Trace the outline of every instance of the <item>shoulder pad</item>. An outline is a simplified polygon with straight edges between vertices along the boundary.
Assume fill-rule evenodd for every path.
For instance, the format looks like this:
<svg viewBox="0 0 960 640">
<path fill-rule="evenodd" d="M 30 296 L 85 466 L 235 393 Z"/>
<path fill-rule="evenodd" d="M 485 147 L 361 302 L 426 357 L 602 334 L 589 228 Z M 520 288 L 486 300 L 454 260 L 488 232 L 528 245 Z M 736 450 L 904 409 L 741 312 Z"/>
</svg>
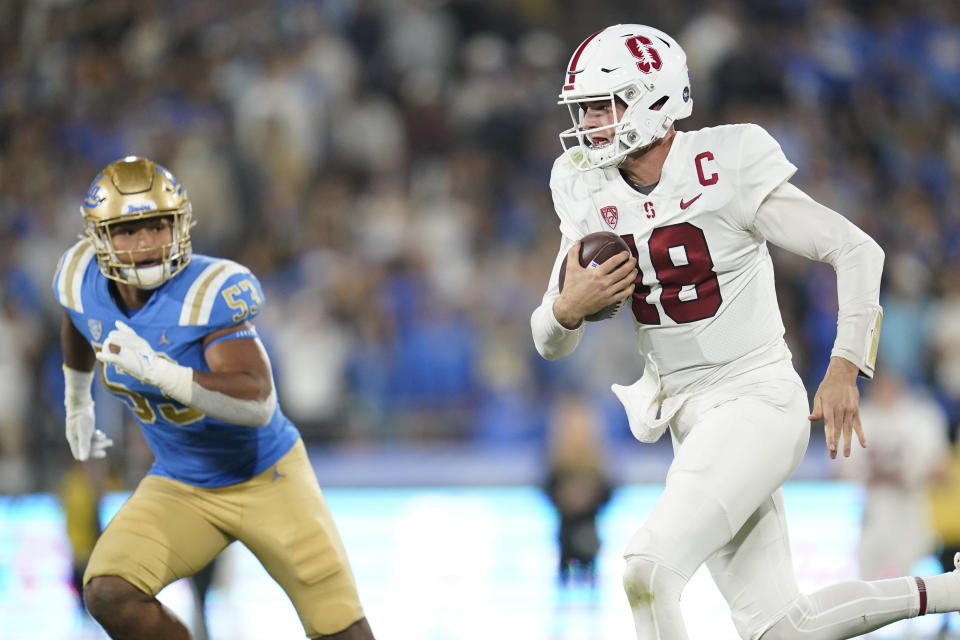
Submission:
<svg viewBox="0 0 960 640">
<path fill-rule="evenodd" d="M 556 194 L 560 194 L 577 199 L 585 199 L 591 197 L 591 194 L 603 189 L 612 180 L 618 180 L 618 170 L 612 167 L 583 170 L 578 169 L 569 159 L 574 154 L 583 152 L 578 148 L 570 150 L 556 159 L 552 168 L 549 185 L 551 190 Z"/>
<path fill-rule="evenodd" d="M 693 130 L 683 131 L 678 131 L 675 140 L 675 144 L 679 141 L 687 145 L 700 145 L 704 144 L 713 145 L 722 145 L 732 140 L 736 140 L 745 125 L 740 123 L 726 124 L 715 125 Z"/>
<path fill-rule="evenodd" d="M 766 129 L 759 125 L 751 123 L 743 123 L 736 126 L 735 132 L 743 137 L 744 143 L 751 143 L 766 147 L 779 147 L 780 145 Z"/>
<path fill-rule="evenodd" d="M 76 243 L 63 254 L 59 260 L 53 280 L 53 289 L 55 297 L 61 306 L 79 313 L 83 312 L 81 289 L 85 273 L 90 262 L 95 256 L 95 249 L 89 239 L 83 239 Z"/>
<path fill-rule="evenodd" d="M 554 162 L 551 170 L 550 183 L 551 187 L 575 177 L 580 173 L 572 159 L 573 154 L 582 154 L 582 150 L 575 148 L 567 151 L 557 157 Z"/>
<path fill-rule="evenodd" d="M 179 319 L 179 325 L 199 325 L 226 326 L 238 323 L 256 316 L 262 306 L 263 296 L 259 283 L 254 275 L 244 266 L 229 260 L 219 259 L 206 266 L 195 278 L 185 296 Z"/>
</svg>

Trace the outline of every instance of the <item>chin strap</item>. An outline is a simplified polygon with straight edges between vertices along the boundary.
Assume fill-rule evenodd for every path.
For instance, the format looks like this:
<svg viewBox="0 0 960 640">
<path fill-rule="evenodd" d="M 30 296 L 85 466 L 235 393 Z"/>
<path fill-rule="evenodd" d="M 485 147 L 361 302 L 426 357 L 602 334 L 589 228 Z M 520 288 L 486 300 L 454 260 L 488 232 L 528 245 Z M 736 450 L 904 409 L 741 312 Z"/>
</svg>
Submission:
<svg viewBox="0 0 960 640">
<path fill-rule="evenodd" d="M 146 267 L 126 267 L 118 268 L 117 270 L 124 280 L 140 289 L 151 290 L 158 288 L 170 278 L 170 262 L 164 262 L 163 264 Z"/>
</svg>

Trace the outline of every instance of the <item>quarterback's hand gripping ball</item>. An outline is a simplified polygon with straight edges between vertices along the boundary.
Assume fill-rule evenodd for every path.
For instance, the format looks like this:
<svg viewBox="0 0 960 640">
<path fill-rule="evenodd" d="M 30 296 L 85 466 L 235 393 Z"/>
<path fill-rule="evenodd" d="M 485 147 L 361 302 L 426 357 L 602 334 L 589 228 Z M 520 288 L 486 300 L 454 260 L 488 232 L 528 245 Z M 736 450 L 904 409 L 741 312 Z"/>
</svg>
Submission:
<svg viewBox="0 0 960 640">
<path fill-rule="evenodd" d="M 579 256 L 580 265 L 585 268 L 594 268 L 625 251 L 629 253 L 630 249 L 624 240 L 617 234 L 607 231 L 599 231 L 587 235 L 582 238 Z M 593 322 L 612 318 L 620 311 L 628 298 L 624 298 L 584 317 L 585 320 Z M 564 257 L 559 273 L 559 289 L 562 293 L 565 280 L 567 258 Z"/>
</svg>

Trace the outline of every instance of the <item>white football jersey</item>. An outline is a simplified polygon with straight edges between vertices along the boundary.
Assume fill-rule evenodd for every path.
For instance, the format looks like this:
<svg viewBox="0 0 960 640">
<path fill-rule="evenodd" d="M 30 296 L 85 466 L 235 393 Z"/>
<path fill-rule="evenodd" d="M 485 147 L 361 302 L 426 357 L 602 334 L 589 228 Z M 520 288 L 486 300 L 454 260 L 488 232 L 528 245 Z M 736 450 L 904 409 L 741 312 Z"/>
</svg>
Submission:
<svg viewBox="0 0 960 640">
<path fill-rule="evenodd" d="M 571 241 L 598 230 L 613 231 L 624 239 L 638 259 L 639 279 L 634 295 L 625 308 L 633 314 L 641 352 L 655 361 L 667 393 L 709 383 L 732 373 L 790 357 L 783 338 L 784 330 L 775 294 L 773 267 L 764 237 L 753 227 L 758 208 L 768 194 L 791 177 L 797 168 L 786 159 L 778 143 L 763 128 L 749 123 L 677 132 L 657 185 L 648 196 L 632 188 L 615 168 L 578 171 L 566 154 L 554 163 L 550 184 L 562 234 Z M 550 289 L 556 292 L 558 265 L 554 266 Z"/>
</svg>

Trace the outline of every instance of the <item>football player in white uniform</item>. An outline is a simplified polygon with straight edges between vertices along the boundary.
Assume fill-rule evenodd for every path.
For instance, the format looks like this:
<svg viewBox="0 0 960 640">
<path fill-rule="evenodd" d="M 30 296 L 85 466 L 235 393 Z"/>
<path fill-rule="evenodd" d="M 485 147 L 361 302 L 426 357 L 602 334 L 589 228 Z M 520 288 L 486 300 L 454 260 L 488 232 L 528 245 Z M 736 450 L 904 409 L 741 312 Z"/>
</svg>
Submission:
<svg viewBox="0 0 960 640">
<path fill-rule="evenodd" d="M 808 445 L 809 421 L 823 419 L 829 456 L 850 455 L 853 436 L 867 446 L 858 415 L 857 375 L 872 377 L 882 314 L 878 301 L 884 253 L 870 237 L 837 213 L 817 203 L 788 181 L 796 170 L 767 131 L 751 123 L 677 132 L 673 122 L 691 114 L 692 104 L 685 52 L 669 35 L 644 25 L 617 25 L 595 33 L 577 47 L 564 74 L 560 103 L 569 106 L 574 126 L 559 135 L 565 151 L 554 164 L 550 184 L 563 238 L 543 301 L 530 318 L 536 349 L 548 360 L 572 353 L 584 331 L 583 317 L 628 296 L 645 373 L 633 386 L 612 386 L 625 407 L 632 432 L 641 441 L 655 441 L 669 427 L 675 454 L 661 498 L 626 547 L 624 583 L 639 638 L 674 640 L 687 638 L 679 604 L 681 591 L 696 569 L 705 562 L 729 606 L 742 638 L 851 638 L 905 617 L 960 609 L 960 573 L 836 584 L 811 594 L 800 594 L 794 576 L 780 488 L 797 467 Z M 829 366 L 814 399 L 812 413 L 783 335 L 767 241 L 803 256 L 831 264 L 837 273 L 839 306 L 838 331 Z M 632 250 L 593 268 L 580 268 L 578 238 L 601 229 L 618 233 Z M 566 256 L 565 288 L 559 293 L 558 272 Z"/>
</svg>

